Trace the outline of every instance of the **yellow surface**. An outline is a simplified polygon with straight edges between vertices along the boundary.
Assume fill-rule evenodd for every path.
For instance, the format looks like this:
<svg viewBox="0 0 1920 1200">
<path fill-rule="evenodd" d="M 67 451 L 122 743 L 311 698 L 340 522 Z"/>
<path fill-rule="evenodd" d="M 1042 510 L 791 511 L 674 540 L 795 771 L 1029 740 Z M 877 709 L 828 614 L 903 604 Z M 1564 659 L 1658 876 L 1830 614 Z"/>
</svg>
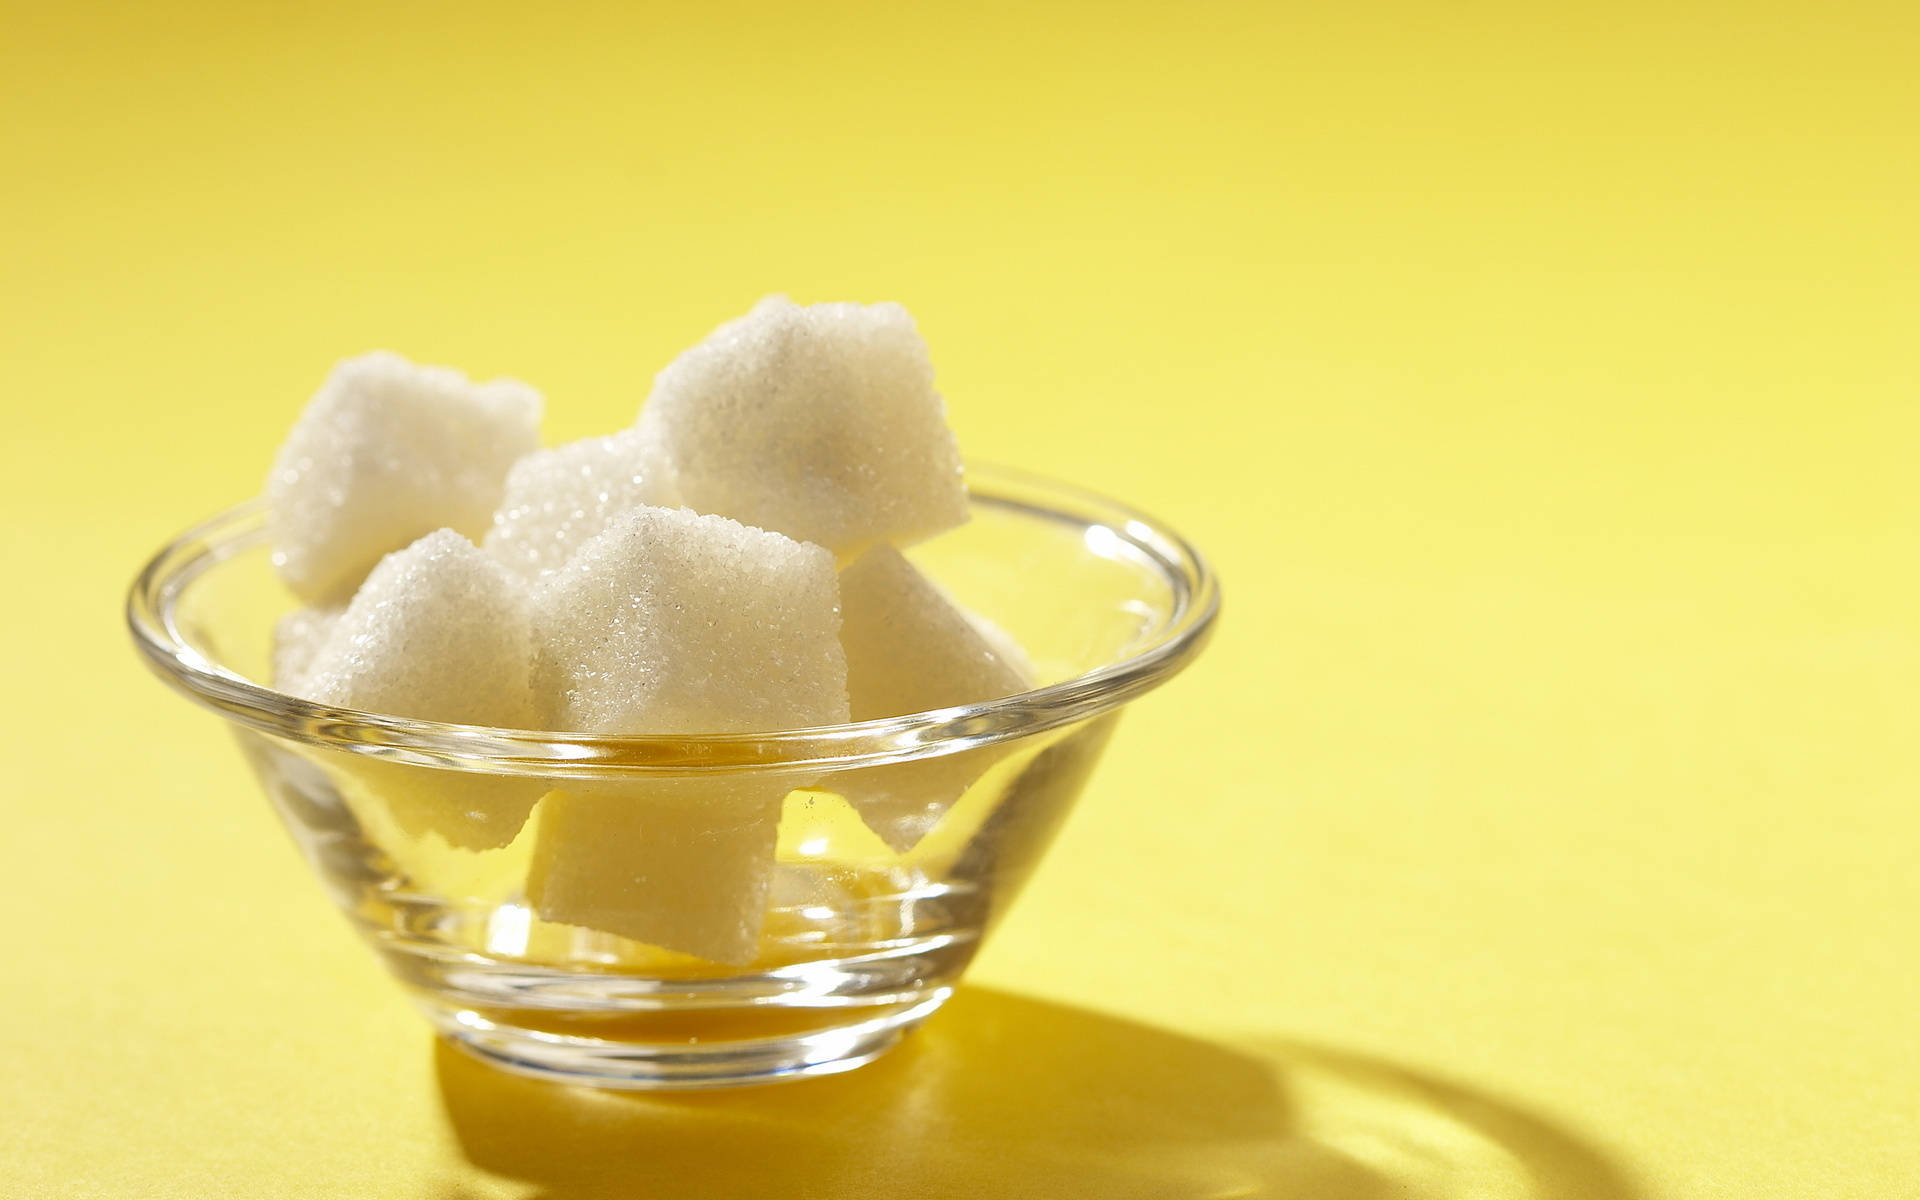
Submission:
<svg viewBox="0 0 1920 1200">
<path fill-rule="evenodd" d="M 0 1194 L 11 1196 L 1156 1196 L 1908 1197 L 1920 1191 L 1920 488 L 1920 84 L 1920 9 L 1908 3 L 1494 4 L 1429 5 L 258 5 L 10 5 L 0 16 L 0 288 L 7 797 L 0 851 Z M 1190 531 L 1225 572 L 1228 618 L 1206 662 L 1134 712 L 1040 877 L 953 1007 L 871 1072 L 783 1089 L 673 1101 L 582 1095 L 503 1078 L 437 1046 L 300 868 L 216 722 L 144 678 L 118 625 L 119 592 L 141 556 L 175 528 L 254 491 L 283 429 L 331 359 L 377 345 L 540 383 L 559 439 L 624 423 L 671 352 L 774 289 L 805 298 L 900 298 L 921 317 L 968 450 L 1122 494 Z"/>
</svg>

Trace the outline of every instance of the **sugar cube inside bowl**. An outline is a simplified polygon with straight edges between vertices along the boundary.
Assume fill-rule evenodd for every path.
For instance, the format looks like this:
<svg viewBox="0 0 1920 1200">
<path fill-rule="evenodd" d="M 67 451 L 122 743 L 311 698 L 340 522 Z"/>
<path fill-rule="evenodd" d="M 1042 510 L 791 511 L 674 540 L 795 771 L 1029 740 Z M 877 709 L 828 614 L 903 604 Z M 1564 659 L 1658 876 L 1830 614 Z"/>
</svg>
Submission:
<svg viewBox="0 0 1920 1200">
<path fill-rule="evenodd" d="M 638 429 L 628 429 L 612 435 L 587 439 L 526 455 L 507 474 L 504 493 L 483 544 L 486 550 L 512 569 L 531 580 L 560 569 L 585 542 L 604 530 L 614 517 L 635 507 L 667 503 L 666 470 L 656 446 Z"/>
<path fill-rule="evenodd" d="M 689 510 L 642 507 L 618 515 L 535 592 L 540 634 L 536 677 L 562 727 L 582 732 L 718 733 L 768 731 L 841 722 L 848 716 L 833 559 L 820 547 Z M 595 928 L 720 962 L 747 962 L 757 945 L 782 798 L 795 782 L 774 784 L 716 776 L 614 785 L 584 793 L 568 788 L 542 805 L 528 895 L 542 919 Z"/>
<path fill-rule="evenodd" d="M 510 379 L 476 383 L 452 368 L 416 365 L 390 352 L 375 352 L 342 362 L 330 373 L 299 418 L 275 460 L 265 487 L 276 567 L 290 588 L 308 604 L 342 603 L 382 557 L 443 526 L 477 539 L 487 531 L 510 465 L 536 448 L 543 400 L 530 386 Z"/>
<path fill-rule="evenodd" d="M 871 547 L 841 573 L 842 643 L 846 653 L 852 719 L 863 721 L 977 703 L 1015 694 L 1032 685 L 1024 656 L 1008 635 L 968 614 L 891 545 Z M 897 852 L 909 851 L 933 826 L 953 802 L 1004 752 L 998 746 L 862 769 L 835 776 L 826 786 L 845 796 L 873 832 Z"/>
<path fill-rule="evenodd" d="M 536 727 L 540 715 L 531 686 L 534 628 L 530 594 L 521 580 L 452 530 L 441 529 L 382 559 L 340 615 L 283 622 L 282 633 L 321 634 L 305 651 L 304 667 L 284 685 L 303 698 L 339 707 L 437 721 L 512 728 Z M 333 756 L 367 791 L 384 800 L 404 829 L 437 832 L 452 845 L 484 850 L 511 842 L 544 787 L 540 781 L 390 764 L 369 756 Z"/>
<path fill-rule="evenodd" d="M 677 501 L 698 511 L 723 515 L 849 556 L 877 541 L 913 542 L 966 521 L 967 505 L 959 450 L 946 423 L 944 401 L 934 389 L 931 359 L 912 319 L 898 304 L 798 304 L 772 296 L 683 354 L 659 374 L 637 426 L 658 449 Z"/>
<path fill-rule="evenodd" d="M 298 695 L 300 684 L 327 637 L 344 612 L 341 608 L 307 606 L 296 609 L 277 620 L 273 633 L 271 656 L 271 683 L 278 689 Z"/>
<path fill-rule="evenodd" d="M 601 931 L 723 964 L 746 965 L 758 955 L 781 809 L 789 784 L 752 779 L 682 779 L 593 790 L 550 793 L 541 803 L 526 889 L 529 902 L 542 919 Z"/>
</svg>

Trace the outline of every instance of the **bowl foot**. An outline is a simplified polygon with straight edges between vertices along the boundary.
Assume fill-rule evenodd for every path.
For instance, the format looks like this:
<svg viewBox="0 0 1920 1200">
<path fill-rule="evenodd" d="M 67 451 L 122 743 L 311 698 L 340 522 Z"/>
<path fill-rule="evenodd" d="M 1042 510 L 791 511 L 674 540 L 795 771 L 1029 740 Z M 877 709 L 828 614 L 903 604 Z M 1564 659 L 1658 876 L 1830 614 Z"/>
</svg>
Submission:
<svg viewBox="0 0 1920 1200">
<path fill-rule="evenodd" d="M 559 1032 L 503 1021 L 500 1015 L 428 1002 L 421 1004 L 436 1029 L 462 1050 L 499 1069 L 562 1083 L 626 1090 L 697 1089 L 754 1085 L 845 1072 L 875 1060 L 939 1007 L 952 992 L 944 986 L 910 1002 L 888 1005 L 881 1012 L 856 1007 L 813 1011 L 821 1027 L 782 1035 L 728 1040 L 686 1037 L 668 1041 L 642 1041 Z"/>
</svg>

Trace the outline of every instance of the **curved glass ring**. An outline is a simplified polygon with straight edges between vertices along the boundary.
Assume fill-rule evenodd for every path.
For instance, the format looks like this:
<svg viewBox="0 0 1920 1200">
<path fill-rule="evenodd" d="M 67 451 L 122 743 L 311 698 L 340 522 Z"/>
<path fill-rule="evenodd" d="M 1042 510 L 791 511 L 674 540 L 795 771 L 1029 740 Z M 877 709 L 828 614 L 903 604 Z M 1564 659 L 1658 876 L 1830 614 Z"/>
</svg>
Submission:
<svg viewBox="0 0 1920 1200">
<path fill-rule="evenodd" d="M 1157 686 L 1186 666 L 1207 642 L 1220 608 L 1220 588 L 1210 565 L 1189 542 L 1149 515 L 1105 497 L 1022 471 L 982 464 L 968 468 L 973 505 L 1051 522 L 1082 533 L 1094 554 L 1134 559 L 1167 582 L 1171 601 L 1123 654 L 1078 676 L 990 702 L 863 722 L 770 732 L 703 736 L 618 736 L 489 728 L 386 716 L 318 704 L 261 686 L 205 655 L 182 630 L 177 601 L 196 578 L 219 563 L 265 541 L 265 506 L 258 499 L 233 507 L 180 534 L 143 566 L 129 592 L 125 614 L 136 644 L 158 676 L 190 699 L 244 725 L 291 741 L 441 768 L 498 775 L 551 776 L 559 763 L 570 777 L 595 780 L 637 779 L 659 774 L 729 774 L 788 767 L 803 770 L 879 765 L 920 756 L 931 746 L 970 748 L 1011 741 L 1100 715 Z"/>
</svg>

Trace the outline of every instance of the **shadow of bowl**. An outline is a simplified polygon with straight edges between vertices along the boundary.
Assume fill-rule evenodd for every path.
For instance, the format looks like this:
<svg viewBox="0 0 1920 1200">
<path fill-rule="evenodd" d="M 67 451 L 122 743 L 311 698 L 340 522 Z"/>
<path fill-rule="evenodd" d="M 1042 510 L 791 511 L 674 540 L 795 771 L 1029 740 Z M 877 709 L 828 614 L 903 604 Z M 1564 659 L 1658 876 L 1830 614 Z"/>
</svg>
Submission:
<svg viewBox="0 0 1920 1200">
<path fill-rule="evenodd" d="M 1157 1198 L 1312 1197 L 1322 1200 L 1444 1197 L 1631 1200 L 1633 1191 L 1601 1156 L 1546 1122 L 1478 1094 L 1382 1063 L 1292 1043 L 1233 1049 L 1106 1015 L 981 988 L 966 988 L 898 1050 L 854 1073 L 782 1085 L 697 1094 L 631 1094 L 559 1086 L 496 1072 L 440 1041 L 435 1064 L 446 1115 L 465 1158 L 486 1172 L 533 1185 L 528 1195 L 570 1200 L 635 1196 L 764 1197 L 1067 1197 Z M 429 1191 L 438 1200 L 461 1200 L 476 1193 L 456 1184 Z"/>
</svg>

